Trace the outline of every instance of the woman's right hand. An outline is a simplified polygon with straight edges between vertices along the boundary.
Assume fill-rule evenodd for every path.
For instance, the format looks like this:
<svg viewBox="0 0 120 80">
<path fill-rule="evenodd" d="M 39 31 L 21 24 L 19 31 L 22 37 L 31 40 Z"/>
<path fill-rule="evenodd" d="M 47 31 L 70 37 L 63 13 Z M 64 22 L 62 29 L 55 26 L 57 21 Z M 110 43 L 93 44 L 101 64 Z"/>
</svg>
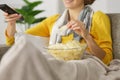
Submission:
<svg viewBox="0 0 120 80">
<path fill-rule="evenodd" d="M 4 13 L 5 21 L 9 22 L 8 23 L 6 31 L 7 36 L 9 37 L 13 37 L 16 31 L 16 21 L 21 18 L 21 15 L 17 14 L 11 14 L 9 15 L 8 13 Z"/>
<path fill-rule="evenodd" d="M 5 20 L 9 23 L 16 23 L 17 20 L 21 18 L 21 15 L 17 14 L 11 14 L 9 15 L 8 13 L 4 13 Z"/>
</svg>

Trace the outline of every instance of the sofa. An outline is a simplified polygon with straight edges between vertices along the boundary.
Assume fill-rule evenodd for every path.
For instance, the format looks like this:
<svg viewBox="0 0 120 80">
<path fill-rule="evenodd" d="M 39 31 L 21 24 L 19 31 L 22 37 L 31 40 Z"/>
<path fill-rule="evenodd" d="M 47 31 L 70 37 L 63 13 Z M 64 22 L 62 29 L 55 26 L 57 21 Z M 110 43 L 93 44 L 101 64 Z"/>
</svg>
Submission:
<svg viewBox="0 0 120 80">
<path fill-rule="evenodd" d="M 113 45 L 113 54 L 115 59 L 120 59 L 120 32 L 119 34 L 120 28 L 120 14 L 118 13 L 115 13 L 111 14 L 107 14 L 110 18 L 112 31 L 112 35 Z M 0 45 L 0 60 L 1 58 L 10 47 L 9 47 L 5 45 Z"/>
<path fill-rule="evenodd" d="M 108 15 L 110 18 L 111 22 L 112 34 L 113 48 L 113 54 L 115 59 L 120 59 L 120 31 L 119 33 L 120 29 L 120 13 L 116 13 L 112 14 L 108 14 Z"/>
<path fill-rule="evenodd" d="M 7 51 L 9 51 L 7 50 L 11 47 L 9 47 L 4 44 L 0 45 L 0 60 L 1 58 L 6 52 Z"/>
</svg>

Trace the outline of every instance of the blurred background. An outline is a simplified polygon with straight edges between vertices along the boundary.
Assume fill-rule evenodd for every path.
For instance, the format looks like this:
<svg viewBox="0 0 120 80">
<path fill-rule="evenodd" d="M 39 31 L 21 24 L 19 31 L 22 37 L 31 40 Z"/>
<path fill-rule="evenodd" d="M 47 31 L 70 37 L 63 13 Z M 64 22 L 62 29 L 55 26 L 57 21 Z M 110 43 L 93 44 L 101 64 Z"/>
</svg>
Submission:
<svg viewBox="0 0 120 80">
<path fill-rule="evenodd" d="M 36 9 L 40 9 L 45 10 L 44 12 L 39 14 L 39 15 L 36 16 L 38 17 L 43 17 L 43 16 L 47 17 L 53 15 L 53 14 L 62 13 L 64 9 L 65 9 L 63 5 L 62 0 L 42 0 L 43 2 L 42 4 L 36 7 Z M 120 9 L 119 6 L 120 8 L 119 2 L 120 4 L 120 0 L 96 0 L 92 6 L 92 7 L 94 10 L 95 11 L 100 10 L 104 12 L 105 13 L 120 13 Z M 0 9 L 0 44 L 5 44 L 5 39 L 4 32 L 7 25 L 3 16 L 3 13 Z M 21 0 L 0 0 L 0 4 L 7 4 L 13 8 L 21 8 L 21 5 L 22 7 L 25 3 Z M 32 2 L 33 1 L 38 1 L 36 0 L 28 0 Z"/>
</svg>

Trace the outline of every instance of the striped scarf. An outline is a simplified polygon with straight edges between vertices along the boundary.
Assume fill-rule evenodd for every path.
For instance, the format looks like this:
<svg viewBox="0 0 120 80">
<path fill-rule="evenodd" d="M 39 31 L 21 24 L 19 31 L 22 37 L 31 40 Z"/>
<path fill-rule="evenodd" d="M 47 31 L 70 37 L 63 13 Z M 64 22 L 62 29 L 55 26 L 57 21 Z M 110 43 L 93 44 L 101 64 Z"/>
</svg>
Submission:
<svg viewBox="0 0 120 80">
<path fill-rule="evenodd" d="M 77 34 L 73 31 L 67 28 L 67 27 L 61 30 L 61 29 L 63 26 L 63 25 L 67 24 L 69 15 L 68 14 L 68 10 L 65 10 L 63 13 L 56 22 L 53 27 L 52 32 L 50 39 L 49 45 L 50 44 L 54 44 L 63 42 L 62 41 L 62 36 L 67 36 L 72 33 L 74 34 L 74 39 L 78 41 L 79 41 L 83 38 Z M 85 6 L 85 8 L 81 11 L 79 15 L 78 20 L 84 22 L 85 26 L 86 29 L 90 31 L 91 21 L 92 21 L 93 9 L 92 11 L 91 7 L 87 6 Z"/>
</svg>

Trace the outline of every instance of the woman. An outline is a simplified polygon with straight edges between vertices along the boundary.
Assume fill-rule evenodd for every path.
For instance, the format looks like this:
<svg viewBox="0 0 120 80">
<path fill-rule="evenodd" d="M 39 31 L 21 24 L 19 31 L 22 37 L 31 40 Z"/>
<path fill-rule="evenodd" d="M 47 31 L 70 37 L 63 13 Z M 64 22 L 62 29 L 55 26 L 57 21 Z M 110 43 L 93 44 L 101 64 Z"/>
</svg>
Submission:
<svg viewBox="0 0 120 80">
<path fill-rule="evenodd" d="M 34 27 L 27 30 L 25 33 L 37 36 L 50 37 L 50 44 L 61 43 L 65 43 L 73 39 L 80 41 L 82 43 L 87 43 L 88 47 L 87 52 L 88 50 L 88 54 L 95 56 L 101 60 L 106 64 L 108 65 L 112 59 L 112 45 L 110 29 L 110 24 L 109 19 L 106 15 L 99 11 L 93 13 L 93 10 L 88 6 L 87 5 L 91 4 L 95 1 L 93 0 L 63 0 L 66 9 L 64 12 L 60 17 L 59 13 L 58 15 L 54 15 L 48 18 Z M 14 36 L 16 32 L 16 25 L 15 27 L 16 20 L 20 18 L 21 16 L 16 14 L 10 15 L 9 16 L 6 12 L 5 15 L 5 17 L 8 24 L 6 31 L 6 41 L 8 45 L 12 45 L 14 42 Z M 49 80 L 53 80 L 52 76 L 58 75 L 57 76 L 54 80 L 76 80 L 78 78 L 73 78 L 73 75 L 75 74 L 68 75 L 70 76 L 72 75 L 71 79 L 65 77 L 64 75 L 60 74 L 59 74 L 55 71 L 56 70 L 56 66 L 54 71 L 51 67 L 49 63 L 44 59 L 43 59 L 46 63 L 51 69 L 50 71 L 57 73 L 55 74 L 49 75 L 49 71 L 47 71 L 43 70 L 43 74 L 44 72 L 49 78 Z M 61 34 L 60 29 L 64 24 L 65 26 L 66 24 L 67 28 L 64 32 L 66 31 L 66 33 L 65 34 Z M 40 76 L 40 74 L 41 74 L 39 70 L 38 73 L 35 75 L 39 75 L 36 77 L 40 80 L 45 80 L 44 75 Z M 84 65 L 81 60 L 79 64 L 79 65 L 81 68 L 85 66 Z M 64 62 L 55 61 L 57 65 L 64 63 Z M 43 65 L 41 59 L 39 63 L 39 66 Z M 72 65 L 71 64 L 66 63 L 65 65 L 68 66 Z M 74 70 L 73 65 L 71 68 L 72 69 L 73 67 L 73 70 L 71 70 L 74 74 Z M 90 78 L 90 80 L 95 80 L 95 78 Z M 84 75 L 85 77 L 84 72 L 83 74 L 79 74 L 82 76 Z M 86 80 L 84 76 L 84 78 L 80 80 Z M 2 80 L 7 80 L 3 78 Z M 22 50 L 21 53 L 24 53 Z M 67 71 L 67 69 L 65 69 L 66 71 Z M 79 72 L 80 71 L 76 72 L 79 73 Z M 86 61 L 85 63 L 87 64 Z M 62 71 L 61 68 L 60 70 Z M 69 70 L 68 68 L 68 72 Z M 78 73 L 77 75 L 79 75 Z M 29 78 L 28 76 L 27 78 Z M 97 72 L 97 69 L 96 70 Z"/>
<path fill-rule="evenodd" d="M 69 19 L 67 24 L 68 28 L 69 28 L 74 31 L 79 35 L 83 37 L 86 42 L 87 43 L 90 50 L 90 54 L 94 55 L 101 59 L 102 60 L 108 65 L 112 58 L 112 43 L 110 33 L 110 24 L 108 19 L 106 15 L 99 11 L 94 13 L 92 21 L 92 25 L 91 28 L 90 33 L 83 27 L 85 27 L 84 23 L 78 20 L 78 17 L 83 8 L 84 10 L 85 5 L 90 4 L 91 4 L 95 1 L 93 0 L 75 0 L 70 1 L 68 0 L 63 0 L 65 6 L 68 10 L 69 15 Z M 43 36 L 48 37 L 50 36 L 52 31 L 51 31 L 56 20 L 58 19 L 59 15 L 55 15 L 51 17 L 50 17 L 41 23 L 40 23 L 36 26 L 35 27 L 30 29 L 26 31 L 26 33 L 39 36 Z M 14 43 L 14 39 L 13 37 L 16 31 L 15 24 L 16 20 L 20 18 L 22 16 L 15 14 L 11 15 L 5 14 L 6 20 L 7 22 L 8 20 L 8 26 L 6 32 L 7 39 L 7 43 L 8 45 L 12 45 Z M 64 40 L 63 42 L 65 42 Z"/>
</svg>

